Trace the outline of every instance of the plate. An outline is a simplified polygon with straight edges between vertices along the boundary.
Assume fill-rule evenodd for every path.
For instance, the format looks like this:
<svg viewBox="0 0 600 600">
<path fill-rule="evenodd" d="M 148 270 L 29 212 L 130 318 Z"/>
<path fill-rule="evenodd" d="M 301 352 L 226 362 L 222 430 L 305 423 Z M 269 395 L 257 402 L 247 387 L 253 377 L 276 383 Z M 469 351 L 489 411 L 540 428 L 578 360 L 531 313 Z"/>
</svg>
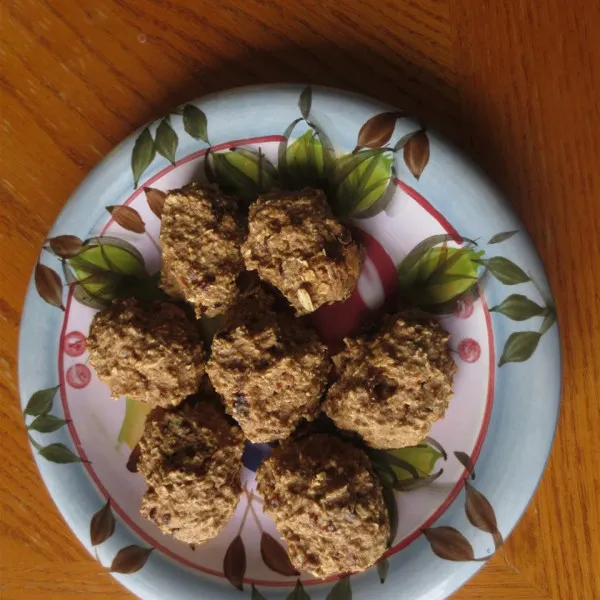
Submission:
<svg viewBox="0 0 600 600">
<path fill-rule="evenodd" d="M 542 266 L 527 234 L 503 197 L 474 165 L 426 126 L 377 101 L 335 90 L 292 85 L 255 87 L 229 91 L 185 104 L 133 134 L 110 153 L 76 190 L 52 228 L 33 272 L 22 319 L 19 354 L 20 393 L 35 459 L 54 502 L 83 545 L 128 589 L 144 599 L 241 598 L 434 599 L 447 597 L 477 571 L 512 530 L 534 492 L 551 447 L 559 407 L 561 363 L 554 304 Z M 401 307 L 433 313 L 452 334 L 451 344 L 458 367 L 454 396 L 447 413 L 420 446 L 384 453 L 381 459 L 391 480 L 395 481 L 394 505 L 398 520 L 396 535 L 384 559 L 367 572 L 323 581 L 290 571 L 283 545 L 254 488 L 254 472 L 270 446 L 248 444 L 244 454 L 244 495 L 232 520 L 215 540 L 195 548 L 162 534 L 155 525 L 140 518 L 138 510 L 145 483 L 132 467 L 132 451 L 140 435 L 145 407 L 124 398 L 114 401 L 87 364 L 86 335 L 94 312 L 132 282 L 149 294 L 160 263 L 159 232 L 163 191 L 207 178 L 248 199 L 274 186 L 325 186 L 335 211 L 351 222 L 368 255 L 356 289 L 349 301 L 319 310 L 312 319 L 324 340 L 334 346 L 372 312 Z"/>
</svg>

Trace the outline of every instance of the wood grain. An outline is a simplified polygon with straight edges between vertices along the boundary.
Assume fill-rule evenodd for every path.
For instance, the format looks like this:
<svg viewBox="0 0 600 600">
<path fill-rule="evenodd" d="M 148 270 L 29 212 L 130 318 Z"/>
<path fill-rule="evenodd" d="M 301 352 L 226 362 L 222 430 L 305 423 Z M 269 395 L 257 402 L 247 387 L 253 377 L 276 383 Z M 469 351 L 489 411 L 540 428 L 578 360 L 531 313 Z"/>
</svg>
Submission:
<svg viewBox="0 0 600 600">
<path fill-rule="evenodd" d="M 0 9 L 0 101 L 2 137 L 0 143 L 0 282 L 0 380 L 1 508 L 1 592 L 3 600 L 50 598 L 132 598 L 83 549 L 57 513 L 39 477 L 29 450 L 17 401 L 16 350 L 20 312 L 28 278 L 48 229 L 73 189 L 110 148 L 139 125 L 190 98 L 233 86 L 260 82 L 305 81 L 351 89 L 377 97 L 418 114 L 469 152 L 507 193 L 528 228 L 544 260 L 556 297 L 563 342 L 564 387 L 561 417 L 552 457 L 536 497 L 502 551 L 454 597 L 466 599 L 509 599 L 592 600 L 600 597 L 600 456 L 597 433 L 600 429 L 600 126 L 600 43 L 600 3 L 590 0 L 430 0 L 386 2 L 375 0 L 317 0 L 268 2 L 259 0 L 94 0 L 5 0 Z"/>
</svg>

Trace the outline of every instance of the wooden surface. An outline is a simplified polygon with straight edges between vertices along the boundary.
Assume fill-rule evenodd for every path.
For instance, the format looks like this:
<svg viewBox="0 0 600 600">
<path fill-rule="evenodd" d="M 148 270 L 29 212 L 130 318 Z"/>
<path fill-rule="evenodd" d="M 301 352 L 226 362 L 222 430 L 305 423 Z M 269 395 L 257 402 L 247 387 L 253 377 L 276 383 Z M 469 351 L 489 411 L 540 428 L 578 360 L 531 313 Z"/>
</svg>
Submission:
<svg viewBox="0 0 600 600">
<path fill-rule="evenodd" d="M 228 87 L 259 82 L 304 81 L 358 90 L 417 113 L 468 151 L 508 194 L 540 250 L 555 292 L 563 340 L 564 389 L 559 427 L 551 459 L 538 493 L 502 553 L 494 557 L 455 598 L 589 600 L 600 598 L 599 432 L 600 428 L 600 48 L 600 3 L 596 0 L 289 0 L 112 0 L 3 0 L 0 10 L 1 158 L 0 316 L 1 446 L 1 598 L 131 598 L 87 553 L 61 519 L 42 483 L 30 454 L 17 397 L 16 348 L 21 308 L 28 278 L 47 232 L 66 199 L 103 155 L 136 127 L 188 99 Z"/>
</svg>

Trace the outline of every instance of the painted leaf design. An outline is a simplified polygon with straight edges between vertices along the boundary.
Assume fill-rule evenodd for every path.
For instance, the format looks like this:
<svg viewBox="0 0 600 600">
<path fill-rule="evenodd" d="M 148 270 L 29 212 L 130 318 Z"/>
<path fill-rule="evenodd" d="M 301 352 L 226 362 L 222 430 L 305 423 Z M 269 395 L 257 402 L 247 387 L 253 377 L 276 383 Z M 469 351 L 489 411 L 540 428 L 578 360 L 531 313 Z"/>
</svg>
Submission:
<svg viewBox="0 0 600 600">
<path fill-rule="evenodd" d="M 146 548 L 135 545 L 130 545 L 119 550 L 111 563 L 110 572 L 125 574 L 131 574 L 137 572 L 144 566 L 154 548 Z"/>
<path fill-rule="evenodd" d="M 103 236 L 89 239 L 84 242 L 84 250 L 68 262 L 75 269 L 82 269 L 90 272 L 107 271 L 122 275 L 129 275 L 142 278 L 149 277 L 144 264 L 144 258 L 135 246 L 123 239 L 110 236 Z"/>
<path fill-rule="evenodd" d="M 535 351 L 539 343 L 541 337 L 541 333 L 530 331 L 515 332 L 510 335 L 506 342 L 498 365 L 500 367 L 509 362 L 523 362 L 529 359 Z"/>
<path fill-rule="evenodd" d="M 110 506 L 110 498 L 103 507 L 93 515 L 90 524 L 90 538 L 92 546 L 99 545 L 108 539 L 113 535 L 115 528 L 115 519 Z"/>
<path fill-rule="evenodd" d="M 84 274 L 79 280 L 72 270 L 63 264 L 63 271 L 68 285 L 72 287 L 74 298 L 80 303 L 91 308 L 97 309 L 101 309 L 111 304 L 113 299 L 117 297 L 117 292 L 120 280 L 119 276 L 108 273 Z"/>
<path fill-rule="evenodd" d="M 404 147 L 408 141 L 416 132 L 414 131 L 409 133 L 408 133 L 400 137 L 396 143 L 393 148 L 394 152 L 396 152 Z"/>
<path fill-rule="evenodd" d="M 288 175 L 287 162 L 287 153 L 290 137 L 297 124 L 301 122 L 301 117 L 295 120 L 287 127 L 282 136 L 284 139 L 278 144 L 278 168 L 280 177 L 283 182 L 287 182 Z"/>
<path fill-rule="evenodd" d="M 307 121 L 309 118 L 312 105 L 312 89 L 309 85 L 303 89 L 300 96 L 298 105 L 303 118 Z"/>
<path fill-rule="evenodd" d="M 467 539 L 459 531 L 452 527 L 448 526 L 442 526 L 426 529 L 422 531 L 426 538 L 429 542 L 434 553 L 439 557 L 446 560 L 455 561 L 470 561 L 475 560 L 473 548 Z"/>
<path fill-rule="evenodd" d="M 50 433 L 56 431 L 64 426 L 68 421 L 46 413 L 35 418 L 33 422 L 28 427 L 29 430 L 33 430 L 42 433 Z"/>
<path fill-rule="evenodd" d="M 138 442 L 134 447 L 130 455 L 126 464 L 127 470 L 133 473 L 138 473 L 138 465 L 139 459 L 141 455 L 141 448 Z"/>
<path fill-rule="evenodd" d="M 431 484 L 443 474 L 443 469 L 440 469 L 439 471 L 430 475 L 420 477 L 416 479 L 411 478 L 397 481 L 393 484 L 393 488 L 398 491 L 404 492 L 413 491 L 427 486 Z"/>
<path fill-rule="evenodd" d="M 178 145 L 178 137 L 171 125 L 168 118 L 161 119 L 161 121 L 156 131 L 155 145 L 157 152 L 168 160 L 173 164 L 175 163 L 175 156 Z"/>
<path fill-rule="evenodd" d="M 330 591 L 325 600 L 352 600 L 352 592 L 351 588 L 350 577 L 346 575 L 338 580 L 337 582 Z"/>
<path fill-rule="evenodd" d="M 135 281 L 142 279 L 148 279 L 143 257 L 136 248 L 124 240 L 107 236 L 92 239 L 85 242 L 83 251 L 68 261 L 70 268 L 63 264 L 63 270 L 67 283 L 73 287 L 74 296 L 80 303 L 93 308 L 102 308 L 108 305 Z"/>
<path fill-rule="evenodd" d="M 310 596 L 306 592 L 299 578 L 294 589 L 286 598 L 286 600 L 310 600 Z"/>
<path fill-rule="evenodd" d="M 361 150 L 355 154 L 342 157 L 338 162 L 334 176 L 334 180 L 337 184 L 334 190 L 335 197 L 334 208 L 337 214 L 341 216 L 371 216 L 385 209 L 392 197 L 388 194 L 386 203 L 379 202 L 389 189 L 389 185 L 392 178 L 393 158 L 388 152 L 377 150 Z M 377 204 L 377 211 L 372 209 Z"/>
<path fill-rule="evenodd" d="M 38 262 L 34 272 L 34 279 L 37 292 L 44 301 L 52 305 L 61 308 L 64 312 L 64 306 L 62 302 L 62 283 L 58 274 L 52 269 Z"/>
<path fill-rule="evenodd" d="M 252 585 L 252 591 L 251 600 L 266 600 L 266 598 L 258 591 L 254 585 L 253 583 Z"/>
<path fill-rule="evenodd" d="M 280 543 L 267 533 L 263 532 L 261 537 L 260 548 L 262 558 L 265 564 L 272 570 L 284 576 L 297 576 L 299 573 L 292 564 L 286 551 Z"/>
<path fill-rule="evenodd" d="M 303 179 L 315 180 L 323 176 L 324 164 L 323 149 L 319 138 L 313 130 L 309 129 L 301 136 L 297 138 L 288 146 L 286 154 L 286 161 L 291 176 L 299 181 Z"/>
<path fill-rule="evenodd" d="M 382 486 L 383 497 L 388 513 L 390 525 L 390 536 L 388 540 L 388 547 L 392 546 L 397 535 L 398 527 L 398 509 L 394 491 L 390 487 Z"/>
<path fill-rule="evenodd" d="M 547 307 L 548 313 L 544 318 L 540 330 L 540 335 L 544 335 L 554 324 L 556 321 L 556 314 L 555 310 L 553 306 Z"/>
<path fill-rule="evenodd" d="M 513 231 L 509 231 L 500 233 L 494 235 L 489 239 L 488 244 L 495 244 L 503 242 L 509 239 L 518 233 L 518 229 Z"/>
<path fill-rule="evenodd" d="M 47 240 L 50 248 L 55 255 L 61 258 L 70 258 L 75 255 L 81 250 L 83 242 L 79 237 L 72 235 L 60 235 Z"/>
<path fill-rule="evenodd" d="M 190 104 L 186 104 L 183 109 L 183 123 L 185 131 L 191 136 L 196 139 L 200 139 L 207 143 L 208 143 L 207 127 L 207 119 L 205 114 L 202 110 L 195 106 Z"/>
<path fill-rule="evenodd" d="M 397 119 L 405 115 L 400 112 L 385 112 L 372 117 L 363 125 L 359 131 L 355 152 L 361 148 L 379 148 L 383 146 L 390 140 L 395 128 Z"/>
<path fill-rule="evenodd" d="M 225 577 L 229 580 L 232 585 L 243 592 L 243 581 L 246 570 L 246 554 L 244 544 L 240 534 L 233 539 L 226 552 L 223 563 L 223 570 Z"/>
<path fill-rule="evenodd" d="M 498 529 L 496 517 L 493 508 L 487 498 L 467 481 L 465 484 L 466 495 L 465 510 L 467 518 L 472 525 L 477 528 L 493 535 L 496 551 L 503 542 L 503 538 Z"/>
<path fill-rule="evenodd" d="M 277 175 L 276 169 L 264 155 L 260 149 L 258 151 L 242 148 L 236 148 L 226 152 L 209 154 L 216 182 L 220 185 L 224 192 L 237 196 L 245 202 L 252 202 L 258 194 L 268 191 L 272 187 Z"/>
<path fill-rule="evenodd" d="M 490 311 L 498 312 L 508 317 L 513 320 L 519 321 L 523 321 L 533 317 L 541 315 L 545 309 L 525 296 L 518 294 L 513 294 L 508 297 L 499 305 L 490 308 Z"/>
<path fill-rule="evenodd" d="M 488 259 L 482 259 L 481 263 L 487 267 L 492 275 L 502 283 L 506 285 L 513 285 L 530 281 L 529 277 L 520 267 L 510 260 L 503 257 L 493 257 Z"/>
<path fill-rule="evenodd" d="M 37 391 L 31 396 L 24 410 L 25 415 L 37 416 L 44 415 L 52 410 L 53 403 L 53 399 L 60 386 L 57 386 Z"/>
<path fill-rule="evenodd" d="M 402 302 L 409 307 L 418 307 L 425 311 L 446 314 L 452 312 L 457 302 L 466 294 L 470 294 L 479 282 L 479 261 L 484 251 L 477 251 L 470 243 L 459 248 L 448 246 L 445 242 L 440 246 L 423 245 L 417 250 L 411 251 L 397 268 L 399 288 Z"/>
<path fill-rule="evenodd" d="M 125 416 L 118 435 L 118 444 L 125 443 L 132 450 L 136 447 L 143 433 L 146 418 L 151 410 L 151 406 L 149 404 L 128 398 L 126 398 L 125 411 Z"/>
<path fill-rule="evenodd" d="M 474 466 L 469 455 L 462 451 L 454 451 L 455 456 L 467 471 L 467 475 L 474 480 L 476 476 L 475 473 Z"/>
<path fill-rule="evenodd" d="M 134 188 L 137 188 L 141 176 L 154 159 L 156 152 L 154 141 L 148 127 L 146 127 L 136 139 L 132 153 L 131 164 L 134 182 Z"/>
<path fill-rule="evenodd" d="M 436 440 L 430 436 L 429 435 L 426 439 L 425 437 L 425 443 L 431 446 L 439 452 L 444 460 L 445 462 L 447 459 L 447 454 L 444 448 L 441 444 L 441 443 Z M 433 464 L 432 467 L 430 468 L 433 468 Z"/>
<path fill-rule="evenodd" d="M 430 148 L 428 136 L 423 129 L 410 137 L 403 147 L 403 155 L 404 161 L 414 177 L 418 180 L 422 174 L 429 161 L 430 155 Z"/>
<path fill-rule="evenodd" d="M 137 210 L 129 206 L 120 205 L 118 206 L 107 206 L 106 209 L 111 215 L 117 224 L 129 231 L 140 234 L 145 233 L 145 224 Z"/>
<path fill-rule="evenodd" d="M 151 210 L 157 218 L 161 219 L 165 200 L 167 195 L 166 192 L 154 188 L 146 187 L 144 190 L 146 196 L 147 202 Z"/>
<path fill-rule="evenodd" d="M 62 443 L 54 443 L 39 449 L 39 454 L 48 460 L 55 463 L 64 464 L 79 462 L 81 462 L 81 459 Z"/>
<path fill-rule="evenodd" d="M 380 579 L 380 584 L 384 584 L 387 578 L 389 571 L 389 562 L 387 558 L 382 558 L 376 565 L 378 575 Z"/>
</svg>

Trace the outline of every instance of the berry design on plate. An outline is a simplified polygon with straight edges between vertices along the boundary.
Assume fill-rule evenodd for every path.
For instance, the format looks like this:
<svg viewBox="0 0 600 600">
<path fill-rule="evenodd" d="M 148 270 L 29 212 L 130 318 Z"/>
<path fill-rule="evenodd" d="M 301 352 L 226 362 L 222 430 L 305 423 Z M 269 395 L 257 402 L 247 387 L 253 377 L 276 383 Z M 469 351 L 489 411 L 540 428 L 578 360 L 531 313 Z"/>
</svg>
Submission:
<svg viewBox="0 0 600 600">
<path fill-rule="evenodd" d="M 457 349 L 460 357 L 464 362 L 470 363 L 474 363 L 480 358 L 481 352 L 481 348 L 479 343 L 475 340 L 471 338 L 464 338 L 459 344 Z"/>
<path fill-rule="evenodd" d="M 72 387 L 76 389 L 83 389 L 91 382 L 91 372 L 88 366 L 82 363 L 78 363 L 73 365 L 67 369 L 66 376 L 67 383 Z"/>
<path fill-rule="evenodd" d="M 64 352 L 71 357 L 78 357 L 85 353 L 87 346 L 87 340 L 83 333 L 76 331 L 71 331 L 64 337 Z"/>
</svg>

